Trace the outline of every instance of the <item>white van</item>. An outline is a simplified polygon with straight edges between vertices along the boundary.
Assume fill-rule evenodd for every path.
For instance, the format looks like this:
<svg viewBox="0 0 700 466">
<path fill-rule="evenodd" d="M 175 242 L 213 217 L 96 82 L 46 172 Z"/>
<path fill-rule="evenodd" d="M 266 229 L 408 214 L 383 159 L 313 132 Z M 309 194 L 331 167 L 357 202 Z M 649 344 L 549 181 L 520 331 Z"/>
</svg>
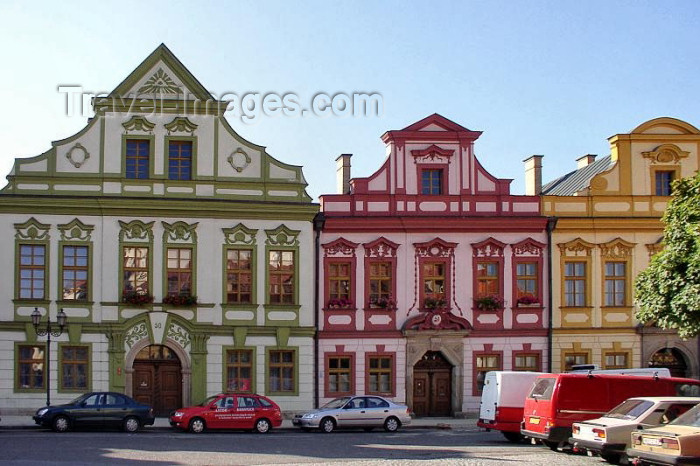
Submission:
<svg viewBox="0 0 700 466">
<path fill-rule="evenodd" d="M 530 390 L 535 379 L 545 373 L 539 372 L 507 371 L 491 371 L 486 373 L 484 383 L 480 405 L 479 419 L 477 425 L 488 430 L 499 430 L 510 442 L 520 442 L 523 438 L 520 432 L 521 423 L 523 419 L 523 408 L 526 397 Z"/>
</svg>

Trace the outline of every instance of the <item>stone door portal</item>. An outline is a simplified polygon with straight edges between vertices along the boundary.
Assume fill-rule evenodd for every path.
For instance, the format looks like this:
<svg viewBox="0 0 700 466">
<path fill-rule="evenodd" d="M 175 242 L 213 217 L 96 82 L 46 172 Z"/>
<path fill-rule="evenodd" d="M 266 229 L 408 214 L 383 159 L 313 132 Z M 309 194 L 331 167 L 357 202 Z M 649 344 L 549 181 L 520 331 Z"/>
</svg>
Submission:
<svg viewBox="0 0 700 466">
<path fill-rule="evenodd" d="M 452 365 L 438 351 L 428 351 L 414 367 L 413 376 L 413 411 L 418 416 L 451 416 Z"/>
<path fill-rule="evenodd" d="M 180 361 L 176 354 L 167 347 L 160 345 L 150 345 L 140 350 L 134 361 L 133 368 L 133 388 L 132 393 L 135 400 L 152 405 L 157 416 L 167 416 L 172 411 L 180 407 L 182 403 L 182 374 Z"/>
</svg>

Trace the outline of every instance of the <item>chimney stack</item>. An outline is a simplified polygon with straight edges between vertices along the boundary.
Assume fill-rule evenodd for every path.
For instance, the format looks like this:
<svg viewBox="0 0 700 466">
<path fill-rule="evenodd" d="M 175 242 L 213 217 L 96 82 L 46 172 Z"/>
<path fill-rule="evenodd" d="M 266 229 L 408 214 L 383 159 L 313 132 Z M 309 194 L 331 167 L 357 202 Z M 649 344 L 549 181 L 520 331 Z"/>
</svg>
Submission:
<svg viewBox="0 0 700 466">
<path fill-rule="evenodd" d="M 576 158 L 577 164 L 577 169 L 580 169 L 587 166 L 591 164 L 596 160 L 597 154 L 587 154 L 577 159 Z"/>
<path fill-rule="evenodd" d="M 537 195 L 541 194 L 542 188 L 542 161 L 543 155 L 533 155 L 523 161 L 525 164 L 525 195 Z"/>
<path fill-rule="evenodd" d="M 353 154 L 341 154 L 336 160 L 336 170 L 337 188 L 339 194 L 350 194 L 351 165 L 350 160 Z"/>
</svg>

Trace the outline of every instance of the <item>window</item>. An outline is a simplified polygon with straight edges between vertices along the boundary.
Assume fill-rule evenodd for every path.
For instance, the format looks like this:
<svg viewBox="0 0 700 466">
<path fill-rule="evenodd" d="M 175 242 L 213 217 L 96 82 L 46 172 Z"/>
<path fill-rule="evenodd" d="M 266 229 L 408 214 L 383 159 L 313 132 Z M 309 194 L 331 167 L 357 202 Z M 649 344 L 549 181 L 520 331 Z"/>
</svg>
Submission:
<svg viewBox="0 0 700 466">
<path fill-rule="evenodd" d="M 226 265 L 226 282 L 227 296 L 226 294 L 227 303 L 236 303 L 243 304 L 252 302 L 252 250 L 244 249 L 230 249 L 225 253 L 227 254 Z"/>
<path fill-rule="evenodd" d="M 269 302 L 272 304 L 293 304 L 295 301 L 295 278 L 294 251 L 269 251 Z"/>
<path fill-rule="evenodd" d="M 442 187 L 443 169 L 423 169 L 421 172 L 421 193 L 425 195 L 438 195 L 442 194 Z"/>
<path fill-rule="evenodd" d="M 328 278 L 329 300 L 350 301 L 351 297 L 351 262 L 332 262 L 328 264 Z"/>
<path fill-rule="evenodd" d="M 566 262 L 564 271 L 565 279 L 565 306 L 570 307 L 577 307 L 586 306 L 586 262 Z"/>
<path fill-rule="evenodd" d="M 252 392 L 253 386 L 252 382 L 253 366 L 253 359 L 252 350 L 226 350 L 226 391 Z"/>
<path fill-rule="evenodd" d="M 190 296 L 192 287 L 192 249 L 188 248 L 168 248 L 167 253 L 167 296 Z"/>
<path fill-rule="evenodd" d="M 674 178 L 674 171 L 655 171 L 655 194 L 658 196 L 670 196 L 672 192 L 671 185 Z"/>
<path fill-rule="evenodd" d="M 478 297 L 489 296 L 491 295 L 500 296 L 499 270 L 499 266 L 498 262 L 479 262 L 476 269 L 477 273 L 477 288 L 476 293 Z"/>
<path fill-rule="evenodd" d="M 123 247 L 123 295 L 135 294 L 138 295 L 149 295 L 149 266 L 148 262 L 149 250 L 147 247 Z"/>
<path fill-rule="evenodd" d="M 62 289 L 62 300 L 88 301 L 88 246 L 63 246 Z"/>
<path fill-rule="evenodd" d="M 540 357 L 538 353 L 522 353 L 520 354 L 515 354 L 514 359 L 514 363 L 513 370 L 518 371 L 540 371 L 540 365 L 539 361 Z"/>
<path fill-rule="evenodd" d="M 44 372 L 45 356 L 45 347 L 37 345 L 20 345 L 18 348 L 18 378 L 17 385 L 19 389 L 43 389 L 45 386 Z"/>
<path fill-rule="evenodd" d="M 422 267 L 423 273 L 422 277 L 423 287 L 424 307 L 430 307 L 428 303 L 435 302 L 444 305 L 446 301 L 445 298 L 446 266 L 444 262 L 425 262 Z"/>
<path fill-rule="evenodd" d="M 517 293 L 516 300 L 523 297 L 529 297 L 538 298 L 538 264 L 535 262 L 521 262 L 516 265 L 516 273 Z"/>
<path fill-rule="evenodd" d="M 60 385 L 62 390 L 84 390 L 88 388 L 88 359 L 89 351 L 87 346 L 63 346 L 60 348 L 61 360 L 61 378 Z"/>
<path fill-rule="evenodd" d="M 295 374 L 294 351 L 288 350 L 271 350 L 269 353 L 269 383 L 268 392 L 294 392 L 295 387 L 294 372 Z"/>
<path fill-rule="evenodd" d="M 568 371 L 572 370 L 572 366 L 577 365 L 589 364 L 588 355 L 587 353 L 565 353 L 564 358 L 564 366 L 565 366 L 564 370 Z"/>
<path fill-rule="evenodd" d="M 19 299 L 44 299 L 46 264 L 46 247 L 43 245 L 33 245 L 23 244 L 19 246 L 20 252 L 19 275 L 20 282 L 19 289 Z"/>
<path fill-rule="evenodd" d="M 327 359 L 328 394 L 332 396 L 337 396 L 341 394 L 346 394 L 351 392 L 353 388 L 352 377 L 352 369 L 351 358 L 348 356 L 332 356 Z"/>
<path fill-rule="evenodd" d="M 606 352 L 604 355 L 604 359 L 605 369 L 622 369 L 629 368 L 628 361 L 628 353 L 618 352 Z"/>
<path fill-rule="evenodd" d="M 192 141 L 169 141 L 168 148 L 168 176 L 170 180 L 192 180 Z"/>
<path fill-rule="evenodd" d="M 476 356 L 475 385 L 476 395 L 481 394 L 483 388 L 486 372 L 492 371 L 501 370 L 501 356 L 498 354 L 484 354 Z"/>
<path fill-rule="evenodd" d="M 128 139 L 126 140 L 125 169 L 125 175 L 127 179 L 149 179 L 150 140 Z"/>
<path fill-rule="evenodd" d="M 392 300 L 392 291 L 393 287 L 392 278 L 392 262 L 384 262 L 372 261 L 369 267 L 369 303 L 371 307 L 388 307 Z"/>
<path fill-rule="evenodd" d="M 382 394 L 391 395 L 393 392 L 393 358 L 390 356 L 370 356 L 368 359 L 368 394 Z"/>
<path fill-rule="evenodd" d="M 626 262 L 605 262 L 605 285 L 604 298 L 605 306 L 626 306 Z"/>
</svg>

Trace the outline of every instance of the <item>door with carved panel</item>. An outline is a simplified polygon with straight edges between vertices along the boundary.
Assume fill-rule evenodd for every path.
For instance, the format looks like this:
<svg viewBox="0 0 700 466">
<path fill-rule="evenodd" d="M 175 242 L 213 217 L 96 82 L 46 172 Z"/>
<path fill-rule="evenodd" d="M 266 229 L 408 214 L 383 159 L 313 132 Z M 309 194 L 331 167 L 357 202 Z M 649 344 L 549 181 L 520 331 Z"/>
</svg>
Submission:
<svg viewBox="0 0 700 466">
<path fill-rule="evenodd" d="M 182 405 L 182 378 L 181 365 L 177 356 L 167 347 L 160 345 L 152 345 L 142 349 L 138 354 L 134 362 L 132 393 L 134 400 L 152 405 L 157 416 L 165 416 Z"/>
<path fill-rule="evenodd" d="M 413 383 L 413 404 L 412 409 L 417 416 L 448 416 L 452 415 L 451 397 L 452 375 L 452 365 L 444 358 L 440 352 L 427 352 L 419 362 L 414 366 Z"/>
</svg>

